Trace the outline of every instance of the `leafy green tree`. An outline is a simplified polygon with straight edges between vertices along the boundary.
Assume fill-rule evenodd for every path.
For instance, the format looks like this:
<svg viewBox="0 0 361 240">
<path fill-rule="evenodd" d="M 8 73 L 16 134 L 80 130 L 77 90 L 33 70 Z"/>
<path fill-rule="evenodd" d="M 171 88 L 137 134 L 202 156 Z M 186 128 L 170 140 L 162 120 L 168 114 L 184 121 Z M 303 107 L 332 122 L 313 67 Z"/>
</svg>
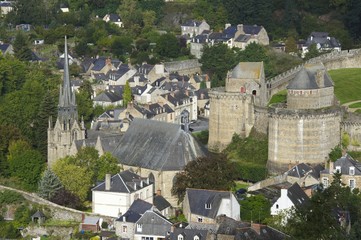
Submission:
<svg viewBox="0 0 361 240">
<path fill-rule="evenodd" d="M 316 44 L 311 44 L 308 49 L 308 51 L 305 55 L 305 60 L 308 60 L 312 58 L 318 57 L 318 56 L 322 54 L 319 52 Z"/>
<path fill-rule="evenodd" d="M 180 50 L 180 45 L 178 40 L 175 35 L 171 33 L 166 33 L 168 34 L 164 34 L 159 37 L 156 47 L 156 50 L 158 54 L 164 57 L 171 58 L 176 58 L 179 56 Z"/>
<path fill-rule="evenodd" d="M 347 4 L 346 11 L 346 13 L 344 19 L 345 24 L 351 35 L 355 39 L 359 39 L 361 35 L 361 30 L 359 26 L 360 26 L 361 22 L 361 2 L 357 0 L 349 0 Z"/>
<path fill-rule="evenodd" d="M 76 209 L 80 209 L 82 207 L 82 203 L 78 196 L 67 190 L 63 188 L 58 191 L 55 194 L 50 200 L 50 201 L 59 205 Z"/>
<path fill-rule="evenodd" d="M 90 82 L 88 81 L 84 81 L 80 88 L 78 93 L 76 93 L 76 100 L 78 108 L 78 113 L 80 118 L 83 118 L 86 123 L 90 122 L 92 120 L 93 112 L 93 103 L 91 97 L 93 93 L 92 87 Z"/>
<path fill-rule="evenodd" d="M 231 70 L 237 63 L 236 56 L 231 49 L 230 49 L 224 44 L 218 44 L 211 47 L 205 46 L 203 50 L 203 54 L 200 60 L 202 64 L 201 70 L 207 73 L 210 77 L 212 87 L 224 86 L 226 77 L 227 71 Z"/>
<path fill-rule="evenodd" d="M 129 105 L 127 104 L 132 101 L 132 95 L 130 86 L 128 81 L 126 81 L 126 83 L 124 87 L 123 96 L 123 106 L 127 107 L 125 106 Z"/>
<path fill-rule="evenodd" d="M 171 191 L 174 196 L 177 196 L 179 203 L 183 200 L 185 194 L 186 188 L 214 189 L 215 190 L 230 190 L 234 185 L 234 179 L 236 179 L 236 170 L 233 163 L 228 160 L 222 153 L 221 155 L 213 155 L 206 157 L 200 157 L 195 160 L 188 163 L 185 167 L 183 171 L 176 174 L 174 183 Z M 207 179 L 198 177 L 207 172 Z"/>
<path fill-rule="evenodd" d="M 111 174 L 113 175 L 120 172 L 120 168 L 118 165 L 118 160 L 113 156 L 109 153 L 107 152 L 101 156 L 97 162 L 97 172 L 96 177 L 98 181 L 103 180 L 104 180 L 106 174 Z"/>
<path fill-rule="evenodd" d="M 51 19 L 46 19 L 47 16 L 44 2 L 41 0 L 19 0 L 15 2 L 14 11 L 9 12 L 6 17 L 8 23 L 16 24 L 27 23 L 25 24 L 40 25 L 44 24 Z"/>
<path fill-rule="evenodd" d="M 0 88 L 1 90 L 0 95 L 4 95 L 7 93 L 13 92 L 13 91 L 21 89 L 25 81 L 25 73 L 27 70 L 25 64 L 20 61 L 17 59 L 10 57 L 6 57 L 4 58 L 0 58 Z"/>
<path fill-rule="evenodd" d="M 285 43 L 286 51 L 288 53 L 296 53 L 298 52 L 297 48 L 297 44 L 295 39 L 291 36 L 289 37 L 288 37 Z"/>
<path fill-rule="evenodd" d="M 15 40 L 13 46 L 14 50 L 14 54 L 17 59 L 24 61 L 30 61 L 32 58 L 32 53 L 29 47 L 29 44 L 26 35 L 20 31 L 16 34 Z"/>
<path fill-rule="evenodd" d="M 58 176 L 61 182 L 65 189 L 75 195 L 83 202 L 85 201 L 88 195 L 89 190 L 92 185 L 92 174 L 89 172 L 87 167 L 83 166 L 79 166 L 73 163 L 71 157 L 67 157 L 63 159 L 60 159 L 54 164 L 53 169 L 54 173 Z"/>
<path fill-rule="evenodd" d="M 263 223 L 265 219 L 271 216 L 270 213 L 271 204 L 268 199 L 267 199 L 262 195 L 258 194 L 260 195 L 256 195 L 248 197 L 240 202 L 241 208 L 241 218 L 243 221 Z"/>
<path fill-rule="evenodd" d="M 10 143 L 9 150 L 8 159 L 11 176 L 17 177 L 23 181 L 24 187 L 30 190 L 34 190 L 38 183 L 43 169 L 45 164 L 44 160 L 39 152 L 31 148 L 28 142 L 21 140 Z"/>
<path fill-rule="evenodd" d="M 39 183 L 38 190 L 38 194 L 39 196 L 48 200 L 52 199 L 59 190 L 63 188 L 63 187 L 59 179 L 55 174 L 50 168 L 47 168 L 44 172 L 42 177 Z"/>
</svg>

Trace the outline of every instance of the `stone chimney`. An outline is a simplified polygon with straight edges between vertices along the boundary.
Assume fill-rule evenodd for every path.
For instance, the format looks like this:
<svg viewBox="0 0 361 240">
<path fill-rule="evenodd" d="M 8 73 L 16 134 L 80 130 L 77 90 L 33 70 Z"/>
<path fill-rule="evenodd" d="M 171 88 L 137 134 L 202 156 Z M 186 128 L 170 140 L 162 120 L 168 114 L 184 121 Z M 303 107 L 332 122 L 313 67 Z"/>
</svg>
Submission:
<svg viewBox="0 0 361 240">
<path fill-rule="evenodd" d="M 329 162 L 329 173 L 333 173 L 334 169 L 334 163 L 331 159 Z"/>
<path fill-rule="evenodd" d="M 225 25 L 225 29 L 228 29 L 226 28 L 231 27 L 231 24 L 230 23 L 226 23 Z"/>
<path fill-rule="evenodd" d="M 245 34 L 244 31 L 244 29 L 243 24 L 238 24 L 237 27 L 237 31 L 241 34 Z"/>
<path fill-rule="evenodd" d="M 105 179 L 105 190 L 108 191 L 110 190 L 111 184 L 111 174 L 106 174 Z"/>
<path fill-rule="evenodd" d="M 134 80 L 135 86 L 139 86 L 139 78 L 141 77 L 137 76 L 134 76 Z"/>
<path fill-rule="evenodd" d="M 157 196 L 161 196 L 161 190 L 159 188 L 156 193 Z"/>
<path fill-rule="evenodd" d="M 257 232 L 258 236 L 259 234 L 260 236 L 261 224 L 252 223 L 251 226 L 252 229 Z"/>
</svg>

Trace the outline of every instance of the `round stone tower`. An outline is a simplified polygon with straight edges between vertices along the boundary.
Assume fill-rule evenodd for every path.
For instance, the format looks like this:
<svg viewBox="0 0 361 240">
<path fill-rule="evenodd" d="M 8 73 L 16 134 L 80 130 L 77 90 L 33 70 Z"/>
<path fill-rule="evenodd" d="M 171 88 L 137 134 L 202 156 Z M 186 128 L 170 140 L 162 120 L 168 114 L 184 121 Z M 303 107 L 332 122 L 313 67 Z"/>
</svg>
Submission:
<svg viewBox="0 0 361 240">
<path fill-rule="evenodd" d="M 286 171 L 289 164 L 305 163 L 314 164 L 324 163 L 331 149 L 340 143 L 340 133 L 341 111 L 335 100 L 333 82 L 322 64 L 310 64 L 305 66 L 295 77 L 290 83 L 287 88 L 287 104 L 278 104 L 270 106 L 269 115 L 269 131 L 268 170 L 272 173 L 278 173 Z"/>
</svg>

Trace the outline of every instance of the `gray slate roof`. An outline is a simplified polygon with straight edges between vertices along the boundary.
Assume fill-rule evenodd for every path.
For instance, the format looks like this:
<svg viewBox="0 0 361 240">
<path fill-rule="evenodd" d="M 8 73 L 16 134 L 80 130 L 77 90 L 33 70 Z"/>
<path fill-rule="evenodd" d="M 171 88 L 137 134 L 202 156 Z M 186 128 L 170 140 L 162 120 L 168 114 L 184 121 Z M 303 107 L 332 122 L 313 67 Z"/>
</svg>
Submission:
<svg viewBox="0 0 361 240">
<path fill-rule="evenodd" d="M 94 98 L 93 101 L 100 102 L 104 102 L 113 103 L 121 100 L 122 98 L 123 97 L 115 93 L 107 91 L 105 91 Z"/>
<path fill-rule="evenodd" d="M 317 166 L 313 167 L 304 163 L 300 163 L 292 168 L 286 172 L 288 176 L 297 177 L 297 178 L 301 178 L 305 177 L 308 173 L 316 179 L 319 179 L 320 175 L 320 170 L 321 172 L 324 168 L 320 165 L 315 165 Z"/>
<path fill-rule="evenodd" d="M 10 44 L 4 43 L 5 44 L 0 44 L 0 51 L 3 53 L 7 52 L 6 51 L 10 46 Z"/>
<path fill-rule="evenodd" d="M 174 240 L 178 240 L 178 236 L 181 235 L 182 235 L 184 240 L 194 240 L 194 236 L 198 236 L 199 240 L 205 240 L 207 236 L 208 231 L 206 230 L 191 229 L 181 228 L 175 228 L 173 232 L 171 232 L 169 238 L 167 239 Z"/>
<path fill-rule="evenodd" d="M 182 170 L 188 162 L 200 156 L 204 156 L 205 155 L 201 147 L 190 134 L 183 131 L 179 125 L 157 121 L 142 119 L 134 119 L 118 146 L 113 152 L 113 156 L 119 159 L 120 163 L 130 166 L 134 166 L 156 170 Z"/>
<path fill-rule="evenodd" d="M 91 190 L 94 191 L 105 191 L 110 192 L 127 193 L 131 193 L 139 190 L 148 186 L 154 183 L 147 184 L 145 180 L 145 179 L 134 173 L 129 170 L 127 170 L 119 173 L 111 177 L 111 181 L 110 190 L 105 190 L 105 182 L 103 182 L 98 185 Z M 141 180 L 143 185 L 142 187 L 141 185 Z"/>
<path fill-rule="evenodd" d="M 136 227 L 135 232 L 135 234 L 162 236 L 164 236 L 165 237 L 170 230 L 172 225 L 172 223 L 159 213 L 155 211 L 151 210 L 147 210 L 136 223 L 138 225 L 139 223 L 142 227 L 142 231 L 140 232 Z"/>
<path fill-rule="evenodd" d="M 130 222 L 134 223 L 138 221 L 141 216 L 142 215 L 148 210 L 152 208 L 152 204 L 140 199 L 138 199 L 134 201 L 126 213 L 119 217 L 116 221 L 123 221 Z"/>
<path fill-rule="evenodd" d="M 312 44 L 321 44 L 319 45 L 323 48 L 331 48 L 341 47 L 341 45 L 337 39 L 333 37 L 330 37 L 328 33 L 326 32 L 312 32 L 308 38 L 305 44 L 306 46 L 310 46 Z"/>
<path fill-rule="evenodd" d="M 231 73 L 231 77 L 233 78 L 244 79 L 259 79 L 261 76 L 263 68 L 263 63 L 261 62 L 240 62 L 240 63 L 236 65 L 233 69 Z"/>
<path fill-rule="evenodd" d="M 324 88 L 334 86 L 334 84 L 330 76 L 329 76 L 322 63 L 317 63 L 315 64 L 306 64 L 297 74 L 293 80 L 291 80 L 291 81 L 287 87 L 287 89 L 293 89 L 297 90 L 306 89 L 320 89 L 321 87 L 317 85 L 316 78 L 317 71 L 324 71 Z"/>
<path fill-rule="evenodd" d="M 301 188 L 296 181 L 289 189 L 288 188 L 287 195 L 288 197 L 296 207 L 297 207 L 301 206 L 305 204 L 309 201 L 309 197 L 306 194 Z"/>
<path fill-rule="evenodd" d="M 230 199 L 232 194 L 231 192 L 225 191 L 206 190 L 202 189 L 193 189 L 187 188 L 186 192 L 186 196 L 188 200 L 190 206 L 190 210 L 192 214 L 196 214 L 202 216 L 214 219 L 217 215 L 218 210 L 222 199 Z M 211 204 L 211 208 L 210 209 L 206 209 L 206 204 Z"/>
<path fill-rule="evenodd" d="M 155 195 L 153 198 L 153 203 L 156 208 L 160 211 L 161 211 L 171 206 L 171 205 L 163 196 L 159 195 Z"/>
<path fill-rule="evenodd" d="M 349 171 L 350 167 L 354 167 L 355 169 L 355 174 L 353 175 L 361 175 L 361 163 L 353 159 L 350 155 L 346 154 L 347 155 L 343 156 L 334 162 L 334 171 L 336 168 L 336 166 L 341 167 L 341 174 L 344 175 L 349 175 Z M 329 173 L 329 169 L 326 169 L 321 172 L 322 173 Z"/>
<path fill-rule="evenodd" d="M 84 218 L 84 220 L 82 224 L 96 225 L 98 223 L 100 219 L 99 217 L 87 216 Z"/>
</svg>

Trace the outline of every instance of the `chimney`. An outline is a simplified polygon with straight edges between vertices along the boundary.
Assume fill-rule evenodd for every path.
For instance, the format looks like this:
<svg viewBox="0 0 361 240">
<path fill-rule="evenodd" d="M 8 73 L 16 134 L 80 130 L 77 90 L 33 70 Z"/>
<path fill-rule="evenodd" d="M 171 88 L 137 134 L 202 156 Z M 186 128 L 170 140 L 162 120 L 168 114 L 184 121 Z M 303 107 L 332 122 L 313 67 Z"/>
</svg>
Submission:
<svg viewBox="0 0 361 240">
<path fill-rule="evenodd" d="M 288 165 L 288 170 L 291 170 L 292 168 L 291 160 Z"/>
<path fill-rule="evenodd" d="M 281 198 L 283 196 L 287 196 L 288 190 L 289 189 L 283 189 L 285 188 L 281 189 Z"/>
<path fill-rule="evenodd" d="M 126 217 L 124 215 L 122 218 L 123 222 L 126 222 Z"/>
<path fill-rule="evenodd" d="M 111 184 L 111 174 L 106 174 L 105 179 L 105 190 L 108 191 L 110 190 Z"/>
<path fill-rule="evenodd" d="M 134 80 L 135 86 L 139 86 L 139 76 L 134 76 Z"/>
<path fill-rule="evenodd" d="M 243 24 L 239 24 L 238 26 L 237 24 L 237 31 L 241 32 L 240 33 L 240 34 L 244 34 Z"/>
<path fill-rule="evenodd" d="M 137 185 L 134 181 L 134 190 L 137 190 Z"/>
<path fill-rule="evenodd" d="M 231 27 L 231 24 L 230 23 L 226 23 L 225 25 L 225 29 L 228 29 L 226 28 Z"/>
<path fill-rule="evenodd" d="M 334 162 L 331 160 L 329 160 L 329 173 L 333 173 L 334 169 Z"/>
<path fill-rule="evenodd" d="M 112 59 L 108 58 L 106 60 L 106 65 L 111 65 L 111 60 Z"/>
<path fill-rule="evenodd" d="M 161 191 L 162 190 L 158 189 L 156 194 L 157 196 L 161 196 Z"/>
</svg>

